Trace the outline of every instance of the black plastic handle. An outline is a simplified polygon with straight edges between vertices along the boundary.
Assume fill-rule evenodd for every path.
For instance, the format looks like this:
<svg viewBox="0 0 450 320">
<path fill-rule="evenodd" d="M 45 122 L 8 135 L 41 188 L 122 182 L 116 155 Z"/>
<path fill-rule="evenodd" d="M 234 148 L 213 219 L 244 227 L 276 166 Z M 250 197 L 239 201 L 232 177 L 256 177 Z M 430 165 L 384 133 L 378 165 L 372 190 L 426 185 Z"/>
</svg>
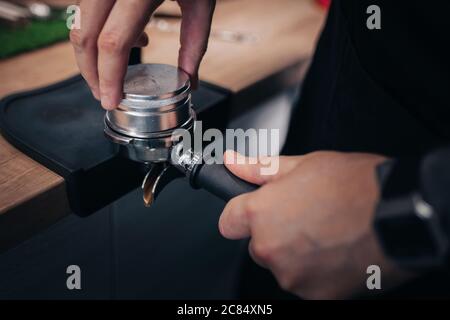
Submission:
<svg viewBox="0 0 450 320">
<path fill-rule="evenodd" d="M 226 201 L 227 201 L 239 195 L 250 192 L 255 191 L 259 186 L 250 183 L 239 178 L 233 174 L 222 164 L 198 164 L 194 170 L 190 180 L 191 180 L 191 185 L 195 188 L 201 188 L 206 190 L 218 197 Z"/>
</svg>

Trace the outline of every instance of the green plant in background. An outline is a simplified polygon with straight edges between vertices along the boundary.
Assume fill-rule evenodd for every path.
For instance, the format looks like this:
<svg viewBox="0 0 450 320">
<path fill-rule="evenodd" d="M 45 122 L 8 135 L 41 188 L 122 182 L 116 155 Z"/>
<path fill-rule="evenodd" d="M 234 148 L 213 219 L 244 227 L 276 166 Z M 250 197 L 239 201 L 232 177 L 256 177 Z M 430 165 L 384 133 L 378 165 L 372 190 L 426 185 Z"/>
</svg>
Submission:
<svg viewBox="0 0 450 320">
<path fill-rule="evenodd" d="M 69 31 L 66 25 L 66 16 L 64 11 L 60 11 L 50 19 L 46 20 L 32 20 L 21 26 L 11 26 L 3 24 L 0 24 L 0 59 L 13 56 L 13 55 L 43 47 L 54 43 L 60 41 L 68 39 Z"/>
</svg>

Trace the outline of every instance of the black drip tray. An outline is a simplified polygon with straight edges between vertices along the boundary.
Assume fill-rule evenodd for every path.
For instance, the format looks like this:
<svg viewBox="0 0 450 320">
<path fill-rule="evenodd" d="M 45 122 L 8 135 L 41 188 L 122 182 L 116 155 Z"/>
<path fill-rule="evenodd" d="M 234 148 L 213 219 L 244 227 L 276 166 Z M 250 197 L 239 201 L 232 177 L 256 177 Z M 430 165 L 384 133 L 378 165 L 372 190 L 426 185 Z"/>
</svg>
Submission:
<svg viewBox="0 0 450 320">
<path fill-rule="evenodd" d="M 139 186 L 143 175 L 139 164 L 117 156 L 116 147 L 103 135 L 103 120 L 105 111 L 100 107 L 100 103 L 93 98 L 82 76 L 77 76 L 45 88 L 17 94 L 7 97 L 0 102 L 0 128 L 3 135 L 10 143 L 30 157 L 61 176 L 66 180 L 68 198 L 72 211 L 79 215 L 86 216 L 98 210 Z M 201 82 L 198 90 L 193 92 L 192 101 L 200 119 L 204 121 L 204 126 L 223 128 L 228 118 L 227 105 L 230 92 L 207 83 Z"/>
</svg>

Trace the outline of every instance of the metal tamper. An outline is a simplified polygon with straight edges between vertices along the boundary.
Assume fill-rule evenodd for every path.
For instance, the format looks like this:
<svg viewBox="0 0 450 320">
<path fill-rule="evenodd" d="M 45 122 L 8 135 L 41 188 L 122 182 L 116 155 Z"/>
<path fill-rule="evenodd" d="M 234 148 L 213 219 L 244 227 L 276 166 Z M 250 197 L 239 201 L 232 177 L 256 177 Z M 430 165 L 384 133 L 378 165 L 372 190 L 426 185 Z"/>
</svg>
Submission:
<svg viewBox="0 0 450 320">
<path fill-rule="evenodd" d="M 189 178 L 191 186 L 207 190 L 226 201 L 240 194 L 255 190 L 257 186 L 244 181 L 234 175 L 222 164 L 206 164 L 203 160 L 203 153 L 184 147 L 182 138 L 177 136 L 179 129 L 184 129 L 188 132 L 194 132 L 196 115 L 191 105 L 191 88 L 188 74 L 173 66 L 161 64 L 140 64 L 129 67 L 124 82 L 124 97 L 119 107 L 114 110 L 106 112 L 105 119 L 105 135 L 118 146 L 121 155 L 142 164 L 147 173 L 142 184 L 144 203 L 148 206 L 153 202 L 160 191 L 173 179 L 184 176 Z"/>
</svg>

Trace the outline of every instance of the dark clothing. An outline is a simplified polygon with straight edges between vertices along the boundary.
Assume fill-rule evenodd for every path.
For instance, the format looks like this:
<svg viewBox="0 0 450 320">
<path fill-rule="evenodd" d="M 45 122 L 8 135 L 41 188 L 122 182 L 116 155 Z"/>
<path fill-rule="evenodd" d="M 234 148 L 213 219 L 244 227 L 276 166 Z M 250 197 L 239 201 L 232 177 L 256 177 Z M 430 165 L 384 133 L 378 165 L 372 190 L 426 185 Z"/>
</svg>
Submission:
<svg viewBox="0 0 450 320">
<path fill-rule="evenodd" d="M 320 150 L 357 151 L 383 154 L 406 162 L 412 159 L 417 165 L 411 167 L 415 174 L 420 171 L 422 175 L 415 186 L 409 186 L 422 191 L 426 200 L 448 218 L 450 214 L 450 151 L 432 155 L 434 149 L 450 146 L 450 51 L 448 32 L 450 28 L 450 2 L 445 0 L 432 2 L 404 0 L 334 0 L 312 64 L 304 84 L 299 105 L 293 115 L 288 139 L 283 153 L 294 155 Z M 440 274 L 434 273 L 409 285 L 400 295 L 419 296 L 450 294 L 450 277 L 445 270 Z M 365 24 L 370 14 L 366 13 L 367 7 L 375 4 L 381 8 L 381 29 L 370 30 Z"/>
<path fill-rule="evenodd" d="M 374 152 L 396 157 L 422 154 L 450 142 L 450 47 L 446 47 L 450 22 L 446 15 L 450 14 L 450 2 L 441 0 L 439 6 L 421 1 L 395 0 L 376 1 L 356 0 L 334 0 L 327 23 L 320 40 L 313 63 L 304 85 L 301 103 L 292 121 L 289 144 L 286 151 L 293 154 L 305 153 L 320 149 Z M 366 26 L 366 8 L 371 4 L 378 4 L 381 9 L 381 30 L 369 30 Z"/>
</svg>

